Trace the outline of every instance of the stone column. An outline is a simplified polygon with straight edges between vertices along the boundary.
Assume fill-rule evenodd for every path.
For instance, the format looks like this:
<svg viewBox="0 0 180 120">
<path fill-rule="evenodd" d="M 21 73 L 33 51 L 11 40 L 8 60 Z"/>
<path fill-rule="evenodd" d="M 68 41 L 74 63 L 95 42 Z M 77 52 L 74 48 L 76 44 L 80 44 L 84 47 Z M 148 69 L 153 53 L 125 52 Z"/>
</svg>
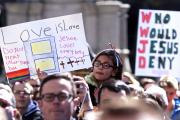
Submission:
<svg viewBox="0 0 180 120">
<path fill-rule="evenodd" d="M 127 10 L 128 10 L 130 6 L 128 4 L 124 4 L 118 1 L 99 1 L 97 2 L 96 2 L 98 13 L 98 18 L 97 37 L 96 48 L 99 48 L 99 50 L 104 49 L 111 46 L 106 46 L 109 42 L 116 48 L 118 48 L 119 52 L 121 55 L 124 61 L 124 71 L 132 72 L 131 71 L 129 60 L 129 56 L 128 58 L 129 53 L 127 40 Z"/>
<path fill-rule="evenodd" d="M 97 46 L 99 49 L 103 49 L 106 48 L 106 44 L 110 42 L 117 48 L 124 49 L 122 48 L 127 48 L 127 44 L 126 23 L 125 18 L 121 18 L 125 16 L 126 12 L 129 7 L 129 5 L 127 4 L 122 4 L 121 2 L 117 1 L 98 1 L 100 2 L 96 2 L 98 13 L 98 28 L 97 28 L 98 33 L 97 40 L 99 44 L 97 44 Z"/>
</svg>

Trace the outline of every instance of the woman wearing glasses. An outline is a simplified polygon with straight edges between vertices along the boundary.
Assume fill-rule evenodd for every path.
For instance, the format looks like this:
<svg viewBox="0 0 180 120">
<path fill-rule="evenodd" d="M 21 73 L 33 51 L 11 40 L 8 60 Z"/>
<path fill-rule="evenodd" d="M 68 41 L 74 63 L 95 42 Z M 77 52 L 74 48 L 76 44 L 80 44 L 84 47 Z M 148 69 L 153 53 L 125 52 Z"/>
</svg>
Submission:
<svg viewBox="0 0 180 120">
<path fill-rule="evenodd" d="M 120 57 L 119 53 L 118 53 L 113 49 L 106 49 L 97 54 L 93 61 L 93 65 L 92 72 L 91 71 L 90 75 L 85 76 L 85 80 L 86 80 L 89 86 L 91 98 L 94 106 L 98 105 L 97 104 L 96 99 L 96 95 L 97 95 L 99 86 L 105 81 L 112 79 L 112 78 L 117 79 L 121 79 L 123 66 L 121 57 Z"/>
</svg>

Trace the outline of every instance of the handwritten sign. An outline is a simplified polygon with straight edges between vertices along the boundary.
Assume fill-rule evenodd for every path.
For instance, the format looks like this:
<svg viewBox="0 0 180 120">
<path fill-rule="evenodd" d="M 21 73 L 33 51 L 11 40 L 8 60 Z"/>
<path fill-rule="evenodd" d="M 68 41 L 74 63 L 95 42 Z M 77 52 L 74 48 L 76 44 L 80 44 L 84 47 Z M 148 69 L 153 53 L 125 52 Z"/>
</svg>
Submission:
<svg viewBox="0 0 180 120">
<path fill-rule="evenodd" d="M 15 43 L 13 44 L 1 45 L 1 51 L 3 58 L 5 66 L 6 74 L 7 72 L 7 77 L 10 79 L 15 79 L 16 77 L 16 80 L 23 79 L 28 79 L 30 74 L 29 71 L 28 66 L 28 62 L 26 58 L 25 52 L 23 44 L 19 44 Z"/>
<path fill-rule="evenodd" d="M 87 46 L 82 18 L 82 14 L 78 13 L 80 14 L 76 14 L 47 19 L 29 22 L 10 26 L 2 28 L 1 27 L 0 42 L 1 48 L 4 61 L 5 67 L 7 73 L 19 70 L 28 68 L 31 75 L 36 74 L 36 70 L 37 68 L 48 73 L 66 72 L 91 67 L 91 62 Z"/>
<path fill-rule="evenodd" d="M 167 75 L 170 74 L 176 77 L 180 77 L 179 73 L 179 69 L 178 65 L 180 60 L 179 50 L 180 46 L 180 23 L 179 25 L 180 17 L 180 12 L 170 11 L 148 10 L 140 10 L 139 13 L 139 22 L 138 31 L 137 44 L 136 67 L 135 74 L 139 76 L 150 76 L 159 77 L 163 75 Z"/>
</svg>

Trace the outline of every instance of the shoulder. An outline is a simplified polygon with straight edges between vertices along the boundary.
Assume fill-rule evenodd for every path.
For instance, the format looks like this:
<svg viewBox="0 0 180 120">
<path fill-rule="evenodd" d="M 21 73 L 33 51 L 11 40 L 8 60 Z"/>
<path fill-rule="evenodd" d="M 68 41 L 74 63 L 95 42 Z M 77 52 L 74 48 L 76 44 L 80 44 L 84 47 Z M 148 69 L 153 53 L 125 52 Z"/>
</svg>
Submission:
<svg viewBox="0 0 180 120">
<path fill-rule="evenodd" d="M 37 111 L 34 111 L 30 114 L 24 117 L 25 119 L 26 120 L 43 120 L 42 114 L 40 110 L 35 110 Z"/>
<path fill-rule="evenodd" d="M 171 115 L 172 120 L 180 120 L 180 109 L 174 111 L 172 117 Z"/>
<path fill-rule="evenodd" d="M 86 75 L 85 78 L 85 79 L 89 86 L 90 85 L 97 87 L 97 85 L 96 80 L 92 74 L 88 74 L 90 75 Z"/>
<path fill-rule="evenodd" d="M 42 120 L 42 114 L 37 103 L 38 102 L 36 102 L 32 100 L 30 103 L 26 112 L 23 116 L 23 118 L 26 118 L 26 120 Z"/>
<path fill-rule="evenodd" d="M 175 101 L 175 105 L 171 118 L 172 116 L 172 120 L 179 120 L 180 118 L 180 99 L 174 99 Z"/>
</svg>

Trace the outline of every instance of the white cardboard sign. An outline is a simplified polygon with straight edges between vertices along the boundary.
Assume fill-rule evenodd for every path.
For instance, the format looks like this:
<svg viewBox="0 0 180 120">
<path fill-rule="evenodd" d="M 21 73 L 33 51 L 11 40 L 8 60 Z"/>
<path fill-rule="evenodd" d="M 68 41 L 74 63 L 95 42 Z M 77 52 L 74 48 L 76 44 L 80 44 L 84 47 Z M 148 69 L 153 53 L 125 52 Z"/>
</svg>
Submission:
<svg viewBox="0 0 180 120">
<path fill-rule="evenodd" d="M 179 25 L 180 17 L 180 12 L 172 11 L 149 10 L 140 10 L 139 13 L 139 18 L 138 31 L 137 40 L 136 61 L 135 74 L 138 76 L 147 76 L 160 77 L 163 75 L 172 75 L 176 77 L 180 77 L 179 71 L 180 51 L 180 23 Z"/>
<path fill-rule="evenodd" d="M 42 71 L 49 73 L 65 72 L 70 71 L 91 67 L 91 62 L 87 46 L 85 35 L 84 27 L 81 13 L 76 14 L 58 17 L 30 22 L 14 25 L 1 28 L 0 35 L 0 42 L 6 73 L 15 71 L 23 69 L 28 67 L 31 75 L 36 74 L 36 69 L 38 68 Z"/>
</svg>

